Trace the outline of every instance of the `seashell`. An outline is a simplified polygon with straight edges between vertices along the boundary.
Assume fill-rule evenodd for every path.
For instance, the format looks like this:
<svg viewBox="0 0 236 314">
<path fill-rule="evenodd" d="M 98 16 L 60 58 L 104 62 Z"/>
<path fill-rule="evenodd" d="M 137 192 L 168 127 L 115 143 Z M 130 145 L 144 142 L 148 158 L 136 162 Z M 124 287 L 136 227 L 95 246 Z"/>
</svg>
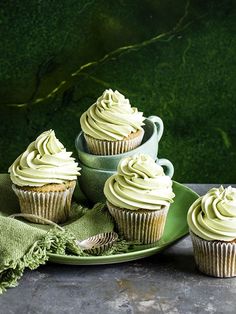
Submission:
<svg viewBox="0 0 236 314">
<path fill-rule="evenodd" d="M 118 237 L 118 234 L 114 232 L 108 232 L 104 233 L 101 233 L 88 238 L 82 241 L 77 240 L 76 243 L 84 252 L 95 255 L 98 255 L 102 253 L 113 246 L 113 244 L 117 241 Z"/>
</svg>

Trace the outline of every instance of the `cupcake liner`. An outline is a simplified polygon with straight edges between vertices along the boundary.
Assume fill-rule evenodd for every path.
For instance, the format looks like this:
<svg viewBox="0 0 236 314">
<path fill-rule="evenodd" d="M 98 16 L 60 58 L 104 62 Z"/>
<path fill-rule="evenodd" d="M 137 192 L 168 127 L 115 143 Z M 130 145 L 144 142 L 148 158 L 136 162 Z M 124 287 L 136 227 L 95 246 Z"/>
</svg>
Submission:
<svg viewBox="0 0 236 314">
<path fill-rule="evenodd" d="M 196 264 L 200 271 L 208 275 L 216 277 L 232 277 L 236 276 L 236 242 L 209 241 L 202 239 L 194 234 L 195 233 L 190 232 L 191 237 L 193 245 L 194 255 Z"/>
<path fill-rule="evenodd" d="M 118 234 L 114 232 L 107 232 L 103 233 L 97 234 L 82 241 L 77 241 L 79 246 L 82 248 L 84 252 L 94 255 L 99 255 L 111 248 L 117 241 L 118 237 Z"/>
<path fill-rule="evenodd" d="M 108 202 L 107 203 L 108 209 L 110 213 L 114 218 L 118 228 L 119 234 L 123 235 L 126 240 L 131 241 L 137 241 L 143 244 L 150 244 L 155 242 L 159 240 L 163 233 L 169 206 L 167 206 L 160 210 L 151 211 L 145 210 L 140 210 L 134 211 L 117 207 Z"/>
<path fill-rule="evenodd" d="M 90 153 L 97 155 L 112 155 L 124 153 L 134 149 L 140 145 L 142 141 L 144 134 L 144 130 L 142 129 L 136 133 L 138 135 L 132 134 L 133 136 L 129 138 L 123 140 L 117 141 L 106 141 L 96 139 L 86 134 L 84 134 L 87 144 Z"/>
<path fill-rule="evenodd" d="M 72 196 L 76 183 L 75 181 L 70 187 L 62 191 L 38 192 L 27 190 L 20 189 L 13 185 L 12 186 L 15 193 L 19 198 L 20 208 L 22 213 L 33 214 L 45 218 L 54 222 L 59 223 L 65 222 L 68 218 L 71 205 Z M 32 222 L 43 224 L 46 224 L 42 220 L 35 218 L 27 218 L 26 219 Z"/>
</svg>

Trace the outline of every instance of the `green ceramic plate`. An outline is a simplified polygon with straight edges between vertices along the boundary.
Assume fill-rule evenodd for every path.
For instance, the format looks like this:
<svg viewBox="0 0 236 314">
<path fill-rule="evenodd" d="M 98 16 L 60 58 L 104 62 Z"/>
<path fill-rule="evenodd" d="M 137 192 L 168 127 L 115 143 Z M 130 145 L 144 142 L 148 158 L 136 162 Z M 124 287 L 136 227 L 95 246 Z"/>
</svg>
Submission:
<svg viewBox="0 0 236 314">
<path fill-rule="evenodd" d="M 166 247 L 169 246 L 186 235 L 188 232 L 188 228 L 186 218 L 187 211 L 191 204 L 198 198 L 198 194 L 193 191 L 187 187 L 179 183 L 174 182 L 173 188 L 176 195 L 174 202 L 171 206 L 168 214 L 167 221 L 165 228 L 164 234 L 161 240 L 154 244 L 148 246 L 146 245 L 141 245 L 137 246 L 127 253 L 107 256 L 78 257 L 76 256 L 65 256 L 54 254 L 50 254 L 50 261 L 56 263 L 76 265 L 91 265 L 108 264 L 124 262 L 135 260 L 150 256 L 160 251 Z"/>
</svg>

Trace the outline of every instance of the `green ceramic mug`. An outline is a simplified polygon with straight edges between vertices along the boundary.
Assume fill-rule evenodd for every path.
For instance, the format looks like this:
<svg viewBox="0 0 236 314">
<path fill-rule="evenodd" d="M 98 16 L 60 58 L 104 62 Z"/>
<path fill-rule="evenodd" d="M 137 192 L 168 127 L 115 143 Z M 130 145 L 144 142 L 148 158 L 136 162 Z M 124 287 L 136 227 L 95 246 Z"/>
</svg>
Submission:
<svg viewBox="0 0 236 314">
<path fill-rule="evenodd" d="M 154 159 L 156 159 L 158 154 L 158 144 L 163 134 L 164 127 L 161 118 L 155 116 L 151 116 L 146 118 L 144 122 L 144 136 L 141 145 L 133 150 L 129 151 L 125 153 L 121 154 L 106 156 L 94 155 L 89 153 L 83 133 L 84 132 L 80 132 L 75 141 L 75 146 L 77 150 L 80 162 L 86 166 L 92 168 L 103 170 L 112 170 L 116 171 L 119 162 L 122 158 L 136 154 L 143 153 L 148 154 Z M 162 164 L 167 167 L 167 174 L 172 177 L 174 172 L 174 168 L 170 161 L 166 160 L 165 164 Z"/>
<path fill-rule="evenodd" d="M 79 165 L 81 168 L 81 176 L 78 177 L 78 181 L 81 191 L 83 192 L 87 199 L 95 203 L 98 202 L 103 202 L 105 201 L 105 197 L 103 191 L 104 185 L 106 180 L 112 175 L 116 173 L 116 170 L 111 170 L 97 169 L 88 167 L 82 163 L 80 162 L 79 161 Z M 169 160 L 165 159 L 157 159 L 156 161 L 159 165 L 167 167 L 166 168 L 166 175 L 171 170 L 173 166 Z"/>
<path fill-rule="evenodd" d="M 140 146 L 135 149 L 125 153 L 116 155 L 106 156 L 94 155 L 89 153 L 83 133 L 84 132 L 80 132 L 75 141 L 75 145 L 78 153 L 81 170 L 81 175 L 78 179 L 79 184 L 82 191 L 88 199 L 94 202 L 104 201 L 103 189 L 105 181 L 116 172 L 119 161 L 125 157 L 140 153 L 148 154 L 155 160 L 157 159 L 158 149 L 158 144 L 163 134 L 164 127 L 161 118 L 155 116 L 151 116 L 145 119 L 144 134 L 143 140 Z M 164 167 L 166 175 L 173 176 L 174 168 L 171 162 L 166 159 L 158 159 L 157 163 Z"/>
</svg>

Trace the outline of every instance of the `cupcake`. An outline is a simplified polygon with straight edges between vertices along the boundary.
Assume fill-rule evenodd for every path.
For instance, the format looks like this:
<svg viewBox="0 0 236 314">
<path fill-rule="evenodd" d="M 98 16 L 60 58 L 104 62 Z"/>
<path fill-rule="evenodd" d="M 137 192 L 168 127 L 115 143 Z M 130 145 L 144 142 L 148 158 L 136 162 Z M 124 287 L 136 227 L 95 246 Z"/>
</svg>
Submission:
<svg viewBox="0 0 236 314">
<path fill-rule="evenodd" d="M 71 203 L 72 195 L 76 184 L 76 180 L 80 169 L 74 158 L 71 157 L 72 152 L 67 152 L 61 142 L 57 139 L 53 130 L 50 130 L 43 133 L 33 142 L 27 147 L 26 151 L 21 154 L 13 163 L 9 169 L 10 177 L 13 183 L 12 187 L 19 200 L 21 212 L 27 214 L 34 214 L 58 223 L 65 222 L 68 217 Z M 35 218 L 26 218 L 27 219 L 34 222 L 43 223 L 43 221 Z"/>
<path fill-rule="evenodd" d="M 144 125 L 143 121 L 144 121 L 143 113 L 139 112 L 137 108 L 131 107 L 129 100 L 116 90 L 115 93 L 111 88 L 105 91 L 90 108 L 86 112 L 82 114 L 80 121 L 82 130 L 90 153 L 97 155 L 109 155 L 120 154 L 131 150 L 137 147 L 141 144 L 144 133 L 142 126 Z"/>
<path fill-rule="evenodd" d="M 224 189 L 222 186 L 219 188 L 214 188 L 208 191 L 205 196 L 199 198 L 192 204 L 188 212 L 187 219 L 191 236 L 196 264 L 200 271 L 208 275 L 218 277 L 231 277 L 236 276 L 236 189 L 230 186 Z"/>
<path fill-rule="evenodd" d="M 174 194 L 172 190 L 172 182 L 169 176 L 165 175 L 162 167 L 156 163 L 149 155 L 141 154 L 121 159 L 116 173 L 105 181 L 104 191 L 107 201 L 108 210 L 115 220 L 119 232 L 126 240 L 133 241 L 137 241 L 143 244 L 149 244 L 158 241 L 161 237 L 163 233 L 167 215 L 170 205 L 173 202 Z"/>
</svg>

